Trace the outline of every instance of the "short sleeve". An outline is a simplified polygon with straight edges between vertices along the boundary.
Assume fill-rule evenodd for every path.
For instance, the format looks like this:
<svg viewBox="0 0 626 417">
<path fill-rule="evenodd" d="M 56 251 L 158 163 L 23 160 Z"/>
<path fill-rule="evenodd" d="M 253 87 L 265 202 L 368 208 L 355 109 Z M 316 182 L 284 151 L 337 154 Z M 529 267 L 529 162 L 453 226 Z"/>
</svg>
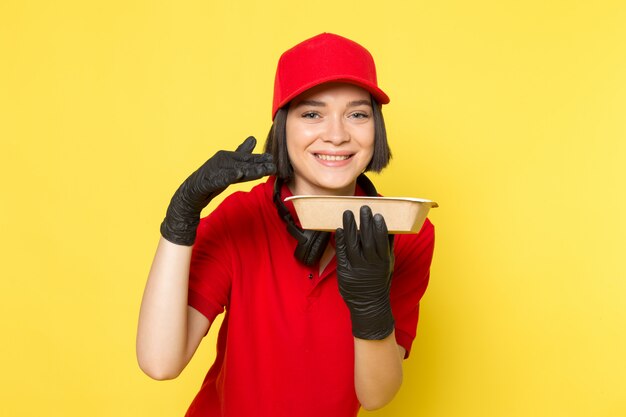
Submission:
<svg viewBox="0 0 626 417">
<path fill-rule="evenodd" d="M 192 252 L 189 277 L 189 283 L 188 304 L 203 314 L 212 322 L 216 316 L 222 313 L 228 304 L 232 279 L 232 263 L 233 252 L 228 231 L 226 212 L 229 204 L 225 201 L 206 217 L 201 220 L 197 232 L 196 240 Z"/>
<path fill-rule="evenodd" d="M 406 350 L 405 359 L 409 356 L 412 344 L 415 337 L 419 314 L 419 303 L 426 290 L 430 276 L 430 269 L 434 247 L 434 226 L 427 218 L 422 228 L 417 235 L 397 235 L 394 249 L 395 263 L 390 294 L 390 299 L 395 322 L 396 342 Z"/>
</svg>

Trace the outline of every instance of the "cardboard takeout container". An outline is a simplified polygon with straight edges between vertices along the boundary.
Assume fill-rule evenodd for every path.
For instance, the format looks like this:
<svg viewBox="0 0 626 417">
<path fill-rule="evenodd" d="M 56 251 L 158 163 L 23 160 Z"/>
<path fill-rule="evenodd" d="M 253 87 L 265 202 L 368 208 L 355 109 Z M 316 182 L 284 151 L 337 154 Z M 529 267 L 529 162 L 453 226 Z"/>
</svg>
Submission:
<svg viewBox="0 0 626 417">
<path fill-rule="evenodd" d="M 360 206 L 368 205 L 374 214 L 379 213 L 384 217 L 389 233 L 396 234 L 418 233 L 422 226 L 431 208 L 439 207 L 435 201 L 415 198 L 393 197 L 330 196 L 321 196 L 303 195 L 289 197 L 284 200 L 293 202 L 301 224 L 304 229 L 327 231 L 334 231 L 338 228 L 343 226 L 342 222 L 344 210 L 351 210 L 354 214 L 358 228 L 360 222 L 359 217 Z"/>
</svg>

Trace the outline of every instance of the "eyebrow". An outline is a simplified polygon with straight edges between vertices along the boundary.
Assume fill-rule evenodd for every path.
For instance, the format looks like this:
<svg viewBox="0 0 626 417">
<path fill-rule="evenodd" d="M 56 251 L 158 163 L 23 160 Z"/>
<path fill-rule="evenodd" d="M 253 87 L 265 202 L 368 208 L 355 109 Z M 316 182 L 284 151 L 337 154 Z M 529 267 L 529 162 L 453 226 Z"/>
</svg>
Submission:
<svg viewBox="0 0 626 417">
<path fill-rule="evenodd" d="M 296 107 L 303 106 L 323 107 L 327 104 L 321 101 L 313 100 L 308 99 L 310 100 L 303 100 L 298 103 L 297 103 Z"/>
<path fill-rule="evenodd" d="M 303 100 L 297 103 L 296 107 L 305 106 L 321 107 L 325 107 L 326 103 L 322 101 L 307 99 L 309 100 Z M 348 103 L 348 107 L 355 107 L 365 105 L 372 106 L 370 99 L 364 99 L 352 101 Z"/>
<path fill-rule="evenodd" d="M 370 100 L 368 99 L 364 99 L 360 100 L 352 101 L 348 103 L 348 107 L 354 107 L 362 105 L 366 105 L 370 106 L 372 105 Z"/>
</svg>

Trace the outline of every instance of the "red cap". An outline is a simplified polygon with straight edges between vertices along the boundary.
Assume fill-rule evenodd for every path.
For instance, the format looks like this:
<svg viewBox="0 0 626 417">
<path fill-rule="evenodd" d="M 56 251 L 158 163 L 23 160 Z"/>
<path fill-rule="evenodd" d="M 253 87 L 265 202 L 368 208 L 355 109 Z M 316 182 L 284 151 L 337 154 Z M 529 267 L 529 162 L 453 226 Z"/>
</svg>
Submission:
<svg viewBox="0 0 626 417">
<path fill-rule="evenodd" d="M 330 33 L 322 33 L 300 43 L 283 53 L 279 60 L 275 78 L 272 114 L 272 121 L 279 109 L 301 93 L 317 85 L 332 81 L 339 81 L 353 84 L 368 90 L 380 104 L 386 104 L 390 101 L 388 96 L 378 87 L 375 64 L 369 51 L 357 43 L 346 38 Z"/>
</svg>

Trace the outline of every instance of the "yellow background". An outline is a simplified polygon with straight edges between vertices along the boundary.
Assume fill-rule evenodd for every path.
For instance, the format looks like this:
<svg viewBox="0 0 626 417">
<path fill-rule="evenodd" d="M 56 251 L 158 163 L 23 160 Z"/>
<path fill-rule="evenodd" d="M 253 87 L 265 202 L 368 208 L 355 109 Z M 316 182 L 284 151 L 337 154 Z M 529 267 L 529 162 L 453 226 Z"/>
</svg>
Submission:
<svg viewBox="0 0 626 417">
<path fill-rule="evenodd" d="M 405 364 L 405 382 L 394 402 L 374 416 L 482 417 L 495 416 L 626 416 L 626 268 L 624 260 L 626 228 L 626 3 L 622 1 L 372 1 L 350 2 L 158 1 L 4 1 L 0 5 L 1 272 L 0 289 L 0 415 L 7 416 L 182 416 L 213 358 L 215 327 L 184 374 L 178 380 L 156 383 L 140 372 L 133 352 L 139 301 L 159 235 L 158 228 L 172 193 L 185 177 L 218 149 L 233 148 L 251 133 L 263 141 L 269 128 L 273 73 L 281 51 L 323 30 L 343 34 L 367 46 L 378 61 L 380 84 L 393 100 L 384 110 L 395 158 L 391 167 L 374 179 L 382 194 L 435 198 L 441 205 L 430 215 L 438 230 L 430 289 L 423 300 L 421 321 L 411 358 Z"/>
</svg>

